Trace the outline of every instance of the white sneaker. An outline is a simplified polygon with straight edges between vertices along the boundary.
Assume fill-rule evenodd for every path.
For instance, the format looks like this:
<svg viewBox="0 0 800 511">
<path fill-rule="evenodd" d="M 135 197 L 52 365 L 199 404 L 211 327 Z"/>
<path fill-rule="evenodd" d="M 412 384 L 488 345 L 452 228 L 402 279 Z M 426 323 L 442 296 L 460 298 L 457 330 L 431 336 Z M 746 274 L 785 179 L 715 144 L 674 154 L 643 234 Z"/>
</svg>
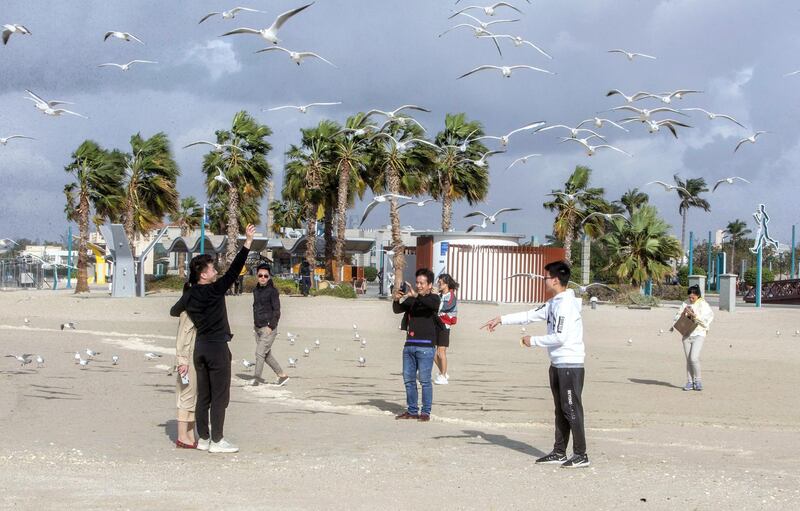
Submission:
<svg viewBox="0 0 800 511">
<path fill-rule="evenodd" d="M 439 385 L 447 385 L 448 381 L 446 377 L 440 374 L 435 378 L 433 383 Z"/>
<path fill-rule="evenodd" d="M 239 447 L 223 438 L 218 442 L 214 442 L 212 441 L 208 450 L 211 453 L 234 453 L 239 451 Z"/>
<path fill-rule="evenodd" d="M 204 451 L 208 451 L 211 443 L 210 439 L 201 439 L 203 438 L 199 439 L 198 440 L 196 449 Z"/>
</svg>

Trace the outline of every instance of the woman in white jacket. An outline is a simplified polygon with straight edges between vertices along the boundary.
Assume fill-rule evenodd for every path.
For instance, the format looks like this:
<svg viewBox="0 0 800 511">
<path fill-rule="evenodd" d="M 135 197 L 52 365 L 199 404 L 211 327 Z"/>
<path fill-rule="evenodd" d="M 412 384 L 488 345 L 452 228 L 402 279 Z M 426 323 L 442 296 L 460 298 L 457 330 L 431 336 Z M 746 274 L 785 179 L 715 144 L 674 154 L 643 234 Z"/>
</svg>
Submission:
<svg viewBox="0 0 800 511">
<path fill-rule="evenodd" d="M 687 376 L 687 382 L 682 390 L 687 391 L 703 391 L 701 376 L 700 354 L 711 323 L 714 318 L 713 312 L 710 306 L 702 297 L 698 286 L 691 286 L 688 290 L 688 301 L 684 302 L 673 320 L 677 321 L 685 311 L 687 316 L 695 321 L 697 326 L 689 335 L 683 337 L 683 345 L 686 358 Z"/>
</svg>

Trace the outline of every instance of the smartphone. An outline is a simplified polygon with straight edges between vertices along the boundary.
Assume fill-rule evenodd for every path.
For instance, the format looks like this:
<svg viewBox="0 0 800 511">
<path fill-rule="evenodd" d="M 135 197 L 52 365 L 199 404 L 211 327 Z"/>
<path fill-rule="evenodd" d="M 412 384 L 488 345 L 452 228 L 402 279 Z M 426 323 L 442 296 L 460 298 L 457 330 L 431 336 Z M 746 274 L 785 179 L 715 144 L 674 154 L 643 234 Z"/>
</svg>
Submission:
<svg viewBox="0 0 800 511">
<path fill-rule="evenodd" d="M 407 294 L 407 286 L 405 282 L 403 282 L 400 286 L 400 291 L 405 294 L 406 292 Z"/>
</svg>

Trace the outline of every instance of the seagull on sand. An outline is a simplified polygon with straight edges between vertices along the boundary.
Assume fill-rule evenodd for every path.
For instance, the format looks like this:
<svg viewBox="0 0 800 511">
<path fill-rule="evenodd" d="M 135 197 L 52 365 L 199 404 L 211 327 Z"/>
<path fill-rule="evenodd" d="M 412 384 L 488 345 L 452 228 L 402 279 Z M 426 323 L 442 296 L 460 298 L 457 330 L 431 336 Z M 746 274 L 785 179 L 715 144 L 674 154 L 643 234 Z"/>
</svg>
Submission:
<svg viewBox="0 0 800 511">
<path fill-rule="evenodd" d="M 282 51 L 288 54 L 290 60 L 300 66 L 303 59 L 311 57 L 319 59 L 335 68 L 337 67 L 333 63 L 314 52 L 295 52 L 279 46 L 273 46 L 256 51 L 255 53 L 259 53 L 273 51 Z"/>
<path fill-rule="evenodd" d="M 737 152 L 741 145 L 747 142 L 755 144 L 758 137 L 763 134 L 770 133 L 767 131 L 757 131 L 752 135 L 742 139 L 738 142 L 733 152 Z"/>
<path fill-rule="evenodd" d="M 36 366 L 37 368 L 41 368 L 45 366 L 45 361 L 43 356 L 41 355 L 37 355 L 36 360 L 37 365 Z"/>
<path fill-rule="evenodd" d="M 478 160 L 467 159 L 463 159 L 458 162 L 459 163 L 465 162 L 469 162 L 479 168 L 483 168 L 488 164 L 486 160 L 490 156 L 494 154 L 504 153 L 505 151 L 495 150 L 497 151 L 488 151 L 482 154 Z"/>
<path fill-rule="evenodd" d="M 229 180 L 224 174 L 221 168 L 217 167 L 218 173 L 215 177 L 214 175 L 214 180 L 229 187 L 229 188 L 233 188 L 232 184 Z"/>
<path fill-rule="evenodd" d="M 98 65 L 98 67 L 116 67 L 124 71 L 128 71 L 133 64 L 141 63 L 148 64 L 158 64 L 158 62 L 146 60 L 140 60 L 136 59 L 138 60 L 133 60 L 125 64 L 110 63 L 106 63 Z"/>
<path fill-rule="evenodd" d="M 97 356 L 101 354 L 100 352 L 96 352 L 90 349 L 86 349 L 85 352 L 88 358 L 93 359 L 97 357 Z"/>
<path fill-rule="evenodd" d="M 489 139 L 498 140 L 502 147 L 506 147 L 508 144 L 510 136 L 516 133 L 529 130 L 538 128 L 544 125 L 546 123 L 543 121 L 537 121 L 513 130 L 505 135 L 501 136 L 489 136 L 487 135 L 475 138 L 475 140 Z"/>
<path fill-rule="evenodd" d="M 74 358 L 75 364 L 78 364 L 81 359 L 81 357 L 80 353 L 76 351 L 73 358 Z"/>
<path fill-rule="evenodd" d="M 203 140 L 192 142 L 183 147 L 185 149 L 193 146 L 200 145 L 209 145 L 214 147 L 214 151 L 219 153 L 223 151 L 225 147 L 229 147 L 241 151 L 241 148 L 233 144 L 216 143 Z"/>
<path fill-rule="evenodd" d="M 268 42 L 277 45 L 280 41 L 277 36 L 278 35 L 278 31 L 283 25 L 287 21 L 292 17 L 314 4 L 314 2 L 285 12 L 279 15 L 268 28 L 261 29 L 243 28 L 238 28 L 232 31 L 222 34 L 222 36 L 241 34 L 249 34 L 258 35 Z"/>
<path fill-rule="evenodd" d="M 85 369 L 86 366 L 88 366 L 90 360 L 88 359 L 84 359 L 80 358 L 79 361 L 79 363 L 82 369 Z"/>
<path fill-rule="evenodd" d="M 31 363 L 31 358 L 34 354 L 30 354 L 14 355 L 10 354 L 5 356 L 7 357 L 5 358 L 12 357 L 10 358 L 15 358 L 19 363 L 20 361 L 20 367 L 23 367 Z"/>
<path fill-rule="evenodd" d="M 608 119 L 597 117 L 593 117 L 595 118 L 585 120 L 580 122 L 577 126 L 578 130 L 582 126 L 587 123 L 593 123 L 596 128 L 599 129 L 603 127 L 604 123 L 610 124 L 626 132 L 630 131 L 614 121 Z"/>
<path fill-rule="evenodd" d="M 75 324 L 74 322 L 66 322 L 68 323 L 63 323 L 59 326 L 62 331 L 66 329 L 70 329 L 74 330 L 76 329 Z"/>
<path fill-rule="evenodd" d="M 508 39 L 512 41 L 515 47 L 519 47 L 523 45 L 527 45 L 533 48 L 547 58 L 552 60 L 553 57 L 534 43 L 521 37 L 508 34 L 487 34 L 485 35 L 479 35 L 478 38 L 492 38 L 497 45 L 497 39 Z"/>
<path fill-rule="evenodd" d="M 608 51 L 608 53 L 619 53 L 625 55 L 629 61 L 633 61 L 634 57 L 638 57 L 655 60 L 656 57 L 649 55 L 641 53 L 635 52 L 630 52 L 623 49 L 613 49 Z"/>
<path fill-rule="evenodd" d="M 451 19 L 456 16 L 470 10 L 483 10 L 484 14 L 491 17 L 495 15 L 497 7 L 507 7 L 521 14 L 524 13 L 516 7 L 508 3 L 500 1 L 488 6 L 480 6 L 474 5 L 468 6 L 456 12 L 447 19 Z"/>
<path fill-rule="evenodd" d="M 676 190 L 684 193 L 689 196 L 693 195 L 688 191 L 688 190 L 680 186 L 670 184 L 662 181 L 656 180 L 657 181 L 652 181 L 645 184 L 644 187 L 653 184 L 657 184 L 663 187 L 665 191 L 669 191 Z"/>
<path fill-rule="evenodd" d="M 627 95 L 619 90 L 617 89 L 612 89 L 606 93 L 606 97 L 617 95 L 621 95 L 625 99 L 627 103 L 632 103 L 639 100 L 652 96 L 652 94 L 648 92 L 642 91 L 637 92 L 631 95 Z"/>
<path fill-rule="evenodd" d="M 586 148 L 588 156 L 593 156 L 598 149 L 605 148 L 613 150 L 621 153 L 632 158 L 632 154 L 629 153 L 614 146 L 607 144 L 603 144 L 594 146 L 587 143 L 585 139 L 565 138 L 561 141 L 571 141 L 578 142 Z"/>
<path fill-rule="evenodd" d="M 367 205 L 360 221 L 359 226 L 363 224 L 370 212 L 379 204 L 385 203 L 389 198 L 393 197 L 399 199 L 406 199 L 410 201 L 411 197 L 397 194 L 387 193 L 389 194 L 384 194 L 373 197 L 372 201 Z"/>
<path fill-rule="evenodd" d="M 436 200 L 431 198 L 430 199 L 426 199 L 421 201 L 409 201 L 402 204 L 398 206 L 398 210 L 399 209 L 405 206 L 411 205 L 415 205 L 419 207 L 422 207 L 431 202 L 436 202 Z"/>
<path fill-rule="evenodd" d="M 308 357 L 310 355 L 310 351 L 309 348 L 304 348 L 303 352 L 305 357 Z"/>
<path fill-rule="evenodd" d="M 291 368 L 296 368 L 297 364 L 297 359 L 292 357 L 289 357 L 288 360 L 288 366 Z"/>
<path fill-rule="evenodd" d="M 286 105 L 278 107 L 271 108 L 266 111 L 277 111 L 285 109 L 295 109 L 304 114 L 306 113 L 310 107 L 317 106 L 326 106 L 339 105 L 343 102 L 317 102 L 304 105 Z"/>
<path fill-rule="evenodd" d="M 220 15 L 224 19 L 233 19 L 238 12 L 250 12 L 263 13 L 264 11 L 254 9 L 245 7 L 236 7 L 226 11 L 216 12 L 212 12 L 205 15 L 198 23 L 199 25 L 211 17 L 216 15 Z"/>
<path fill-rule="evenodd" d="M 118 31 L 107 31 L 104 36 L 104 41 L 108 40 L 111 37 L 125 41 L 129 41 L 133 40 L 140 43 L 144 45 L 145 43 L 131 33 Z"/>
<path fill-rule="evenodd" d="M 581 225 L 584 225 L 590 218 L 595 216 L 599 216 L 603 217 L 606 221 L 611 221 L 615 218 L 621 218 L 629 223 L 631 222 L 623 214 L 617 213 L 609 213 L 593 212 L 588 215 L 582 220 Z"/>
<path fill-rule="evenodd" d="M 3 43 L 5 46 L 8 42 L 12 34 L 18 33 L 24 35 L 31 35 L 31 33 L 25 26 L 17 24 L 4 24 L 2 34 Z"/>
<path fill-rule="evenodd" d="M 119 358 L 117 355 L 113 355 L 112 358 L 112 365 L 118 365 Z"/>
<path fill-rule="evenodd" d="M 253 362 L 243 359 L 241 363 L 245 368 L 249 369 L 255 366 L 256 364 Z"/>
<path fill-rule="evenodd" d="M 362 356 L 358 358 L 358 366 L 361 367 L 365 367 L 366 361 L 365 357 Z"/>
<path fill-rule="evenodd" d="M 528 69 L 552 75 L 555 75 L 556 73 L 536 67 L 528 65 L 498 66 L 490 65 L 481 65 L 456 78 L 460 79 L 483 70 L 499 70 L 505 78 L 510 78 L 515 69 Z"/>
<path fill-rule="evenodd" d="M 11 136 L 4 137 L 0 137 L 0 145 L 1 145 L 5 146 L 8 142 L 9 141 L 13 139 L 26 139 L 35 140 L 35 138 L 27 136 L 19 135 L 9 135 Z"/>
<path fill-rule="evenodd" d="M 680 111 L 699 111 L 707 115 L 709 120 L 713 120 L 716 118 L 721 118 L 726 119 L 744 128 L 746 127 L 731 116 L 724 114 L 714 113 L 709 111 L 702 108 L 684 108 Z"/>
<path fill-rule="evenodd" d="M 513 167 L 518 163 L 526 164 L 528 159 L 533 157 L 542 156 L 541 154 L 537 153 L 533 153 L 520 158 L 518 158 L 511 163 L 506 169 L 507 170 L 511 169 Z"/>
<path fill-rule="evenodd" d="M 724 178 L 717 181 L 712 189 L 712 194 L 721 184 L 726 183 L 731 185 L 734 184 L 735 180 L 739 180 L 746 183 L 750 184 L 751 182 L 744 178 L 737 176 L 733 176 Z"/>
<path fill-rule="evenodd" d="M 155 360 L 162 357 L 162 355 L 156 353 L 150 352 L 148 352 L 144 354 L 144 358 L 148 360 Z"/>
</svg>

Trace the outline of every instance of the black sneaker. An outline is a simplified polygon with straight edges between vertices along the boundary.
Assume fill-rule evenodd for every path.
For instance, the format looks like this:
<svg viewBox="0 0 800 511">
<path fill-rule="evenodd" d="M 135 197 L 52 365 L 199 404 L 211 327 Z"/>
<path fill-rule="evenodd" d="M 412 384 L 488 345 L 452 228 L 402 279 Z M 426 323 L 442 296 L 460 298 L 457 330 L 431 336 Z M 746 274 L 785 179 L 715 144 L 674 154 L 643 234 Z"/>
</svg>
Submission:
<svg viewBox="0 0 800 511">
<path fill-rule="evenodd" d="M 289 379 L 289 376 L 287 375 L 288 376 L 279 377 L 275 385 L 280 386 L 284 386 Z"/>
<path fill-rule="evenodd" d="M 534 462 L 537 464 L 562 464 L 567 461 L 567 457 L 565 453 L 558 453 L 554 451 L 547 455 L 543 457 L 539 458 Z"/>
<path fill-rule="evenodd" d="M 575 455 L 561 465 L 562 468 L 577 468 L 586 467 L 590 465 L 588 457 L 585 453 L 581 455 Z"/>
</svg>

